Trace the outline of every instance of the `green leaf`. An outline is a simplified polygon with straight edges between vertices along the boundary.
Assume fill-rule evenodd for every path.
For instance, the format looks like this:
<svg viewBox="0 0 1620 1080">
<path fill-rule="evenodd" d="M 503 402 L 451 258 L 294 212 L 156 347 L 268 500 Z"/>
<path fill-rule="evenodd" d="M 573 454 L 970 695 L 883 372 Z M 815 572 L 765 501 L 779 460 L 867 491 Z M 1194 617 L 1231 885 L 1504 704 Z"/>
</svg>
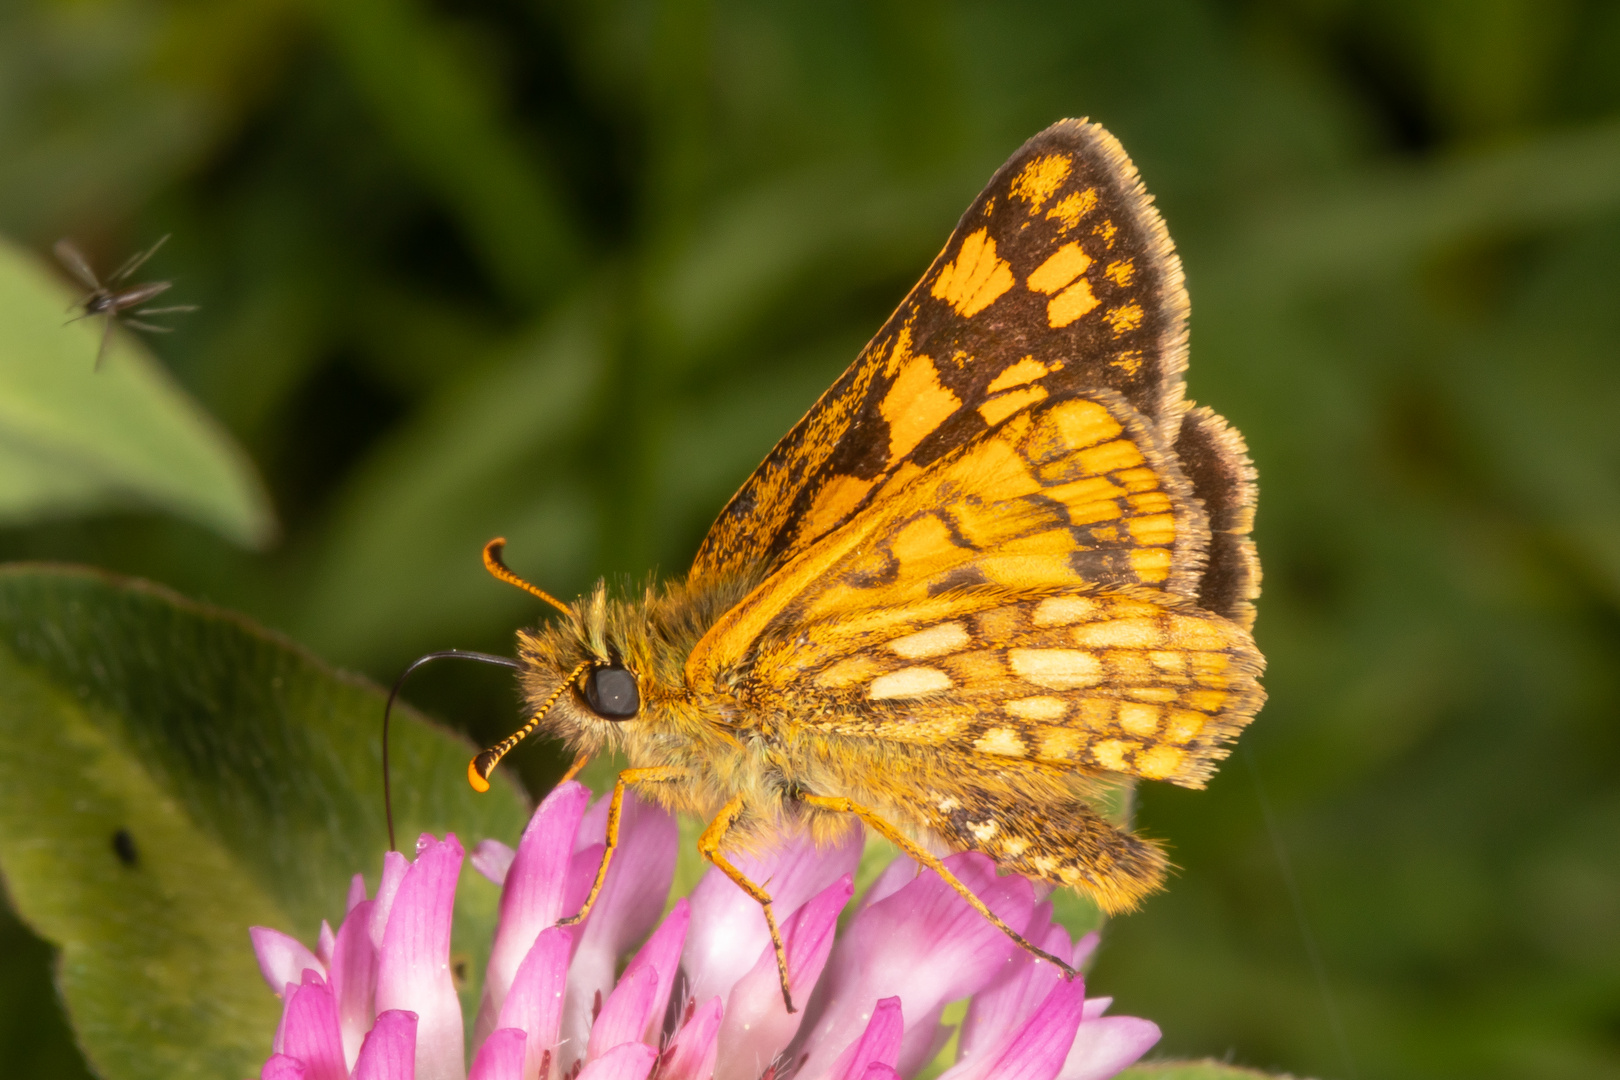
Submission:
<svg viewBox="0 0 1620 1080">
<path fill-rule="evenodd" d="M 18 565 L 0 569 L 0 760 L 0 873 L 19 915 L 60 950 L 58 984 L 86 1057 L 107 1080 L 253 1075 L 267 1053 L 280 1005 L 261 980 L 247 937 L 248 925 L 270 925 L 312 943 L 321 918 L 340 919 L 349 877 L 363 870 L 374 889 L 387 841 L 380 792 L 379 690 L 331 670 L 292 644 L 227 613 L 183 600 L 158 587 L 79 569 Z M 398 833 L 406 848 L 421 831 L 455 831 L 467 846 L 487 836 L 515 843 L 525 817 L 522 799 L 508 782 L 480 798 L 461 781 L 470 746 L 402 710 L 391 744 Z M 468 871 L 458 897 L 454 948 L 471 959 L 486 956 L 497 901 L 495 887 Z M 482 978 L 473 962 L 463 1006 Z"/>
<path fill-rule="evenodd" d="M 244 546 L 263 547 L 277 531 L 269 501 L 250 462 L 229 437 L 185 394 L 128 334 L 118 333 L 99 371 L 94 367 L 103 329 L 99 319 L 62 325 L 74 296 L 28 252 L 0 240 L 0 522 L 21 523 L 50 516 L 132 506 L 160 509 L 208 526 Z"/>
<path fill-rule="evenodd" d="M 1286 1074 L 1271 1074 L 1218 1062 L 1211 1058 L 1197 1061 L 1177 1061 L 1140 1064 L 1127 1069 L 1119 1075 L 1122 1080 L 1292 1080 Z"/>
</svg>

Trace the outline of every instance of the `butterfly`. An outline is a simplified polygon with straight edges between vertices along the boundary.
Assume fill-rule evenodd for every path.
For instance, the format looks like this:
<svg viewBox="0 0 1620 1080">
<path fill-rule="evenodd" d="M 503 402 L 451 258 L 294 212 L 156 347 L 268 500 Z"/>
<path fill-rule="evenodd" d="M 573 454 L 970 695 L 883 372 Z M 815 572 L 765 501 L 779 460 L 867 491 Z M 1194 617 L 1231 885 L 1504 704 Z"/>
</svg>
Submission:
<svg viewBox="0 0 1620 1080">
<path fill-rule="evenodd" d="M 1188 300 L 1170 237 L 1120 144 L 1099 125 L 1065 120 L 1032 137 L 989 181 L 926 273 L 855 361 L 766 458 L 718 516 L 685 578 L 625 596 L 603 586 L 567 605 L 506 569 L 499 539 L 484 549 L 490 571 L 556 606 L 560 620 L 519 636 L 516 662 L 532 719 L 469 763 L 469 781 L 482 791 L 500 758 L 537 729 L 574 750 L 573 776 L 592 756 L 613 750 L 629 762 L 613 786 L 604 856 L 580 920 L 599 892 L 613 854 L 625 790 L 708 821 L 698 850 L 763 906 L 790 1011 L 786 962 L 767 884 L 750 881 L 726 856 L 795 829 L 829 840 L 859 821 L 929 867 L 1021 946 L 1075 974 L 1000 920 L 939 861 L 938 852 L 981 851 L 1005 870 L 1082 891 L 1108 912 L 1127 909 L 1160 885 L 1168 866 L 1162 847 L 1109 820 L 1098 808 L 1108 790 L 1141 778 L 1200 788 L 1262 702 L 1262 658 L 1250 634 L 1261 573 L 1251 538 L 1256 480 L 1241 437 L 1216 414 L 1183 400 Z"/>
</svg>

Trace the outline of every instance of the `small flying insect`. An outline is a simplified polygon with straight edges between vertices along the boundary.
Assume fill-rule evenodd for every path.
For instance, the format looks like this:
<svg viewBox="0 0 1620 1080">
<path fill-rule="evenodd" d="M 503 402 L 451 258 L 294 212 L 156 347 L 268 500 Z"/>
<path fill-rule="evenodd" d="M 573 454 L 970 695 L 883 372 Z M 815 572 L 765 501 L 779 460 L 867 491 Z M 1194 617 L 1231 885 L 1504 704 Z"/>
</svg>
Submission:
<svg viewBox="0 0 1620 1080">
<path fill-rule="evenodd" d="M 169 289 L 173 283 L 166 281 L 152 282 L 121 289 L 122 284 L 157 252 L 170 237 L 167 233 L 148 249 L 131 257 L 103 284 L 97 277 L 83 253 L 67 238 L 57 241 L 53 249 L 60 263 L 91 291 L 71 307 L 83 310 L 69 322 L 92 316 L 105 316 L 106 322 L 94 368 L 100 370 L 111 340 L 115 324 L 119 322 L 134 329 L 157 333 L 171 332 L 173 328 L 144 322 L 123 313 L 134 309 L 133 314 L 143 317 L 196 311 L 196 305 L 179 305 L 154 308 L 141 306 Z"/>
</svg>

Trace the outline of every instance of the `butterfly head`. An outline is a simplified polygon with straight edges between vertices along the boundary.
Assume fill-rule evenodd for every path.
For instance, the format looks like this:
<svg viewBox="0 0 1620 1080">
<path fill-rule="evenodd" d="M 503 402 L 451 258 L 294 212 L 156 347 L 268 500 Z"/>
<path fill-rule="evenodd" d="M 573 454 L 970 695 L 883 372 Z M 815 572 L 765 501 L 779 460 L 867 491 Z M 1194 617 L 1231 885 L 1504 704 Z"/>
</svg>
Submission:
<svg viewBox="0 0 1620 1080">
<path fill-rule="evenodd" d="M 621 750 L 651 725 L 656 725 L 671 694 L 643 614 L 638 614 L 634 603 L 610 599 L 602 584 L 568 608 L 568 616 L 538 630 L 519 633 L 519 656 L 523 666 L 522 683 L 535 725 L 579 752 L 594 754 L 608 748 Z"/>
</svg>

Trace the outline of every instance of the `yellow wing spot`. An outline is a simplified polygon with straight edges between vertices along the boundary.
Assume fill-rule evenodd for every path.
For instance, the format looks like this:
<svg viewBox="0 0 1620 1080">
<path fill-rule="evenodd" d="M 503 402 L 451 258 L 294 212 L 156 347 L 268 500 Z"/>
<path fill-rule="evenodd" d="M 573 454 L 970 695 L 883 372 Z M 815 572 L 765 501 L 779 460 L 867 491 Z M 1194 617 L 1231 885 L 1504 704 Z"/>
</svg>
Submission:
<svg viewBox="0 0 1620 1080">
<path fill-rule="evenodd" d="M 1172 559 L 1171 552 L 1166 548 L 1144 548 L 1132 550 L 1128 555 L 1132 570 L 1139 579 L 1149 584 L 1157 584 L 1163 582 L 1168 576 Z"/>
<path fill-rule="evenodd" d="M 1008 555 L 1061 556 L 1079 549 L 1079 543 L 1072 531 L 1065 527 L 1013 539 L 999 545 L 999 553 Z"/>
<path fill-rule="evenodd" d="M 1053 369 L 1043 362 L 1035 360 L 1032 355 L 1027 355 L 1018 361 L 1008 366 L 987 385 L 986 393 L 993 394 L 1027 384 L 1045 376 Z"/>
<path fill-rule="evenodd" d="M 1128 492 L 1139 493 L 1158 489 L 1158 476 L 1149 468 L 1133 468 L 1119 472 L 1115 478 L 1119 483 L 1123 484 Z"/>
<path fill-rule="evenodd" d="M 1225 630 L 1222 624 L 1208 619 L 1182 615 L 1173 615 L 1170 620 L 1169 632 L 1174 643 L 1181 648 L 1203 652 L 1212 652 L 1224 649 L 1232 644 L 1232 637 L 1237 636 Z"/>
<path fill-rule="evenodd" d="M 1118 437 L 1124 429 L 1101 404 L 1091 401 L 1081 399 L 1065 402 L 1047 411 L 1024 444 L 1024 448 L 1032 460 L 1043 464 Z"/>
<path fill-rule="evenodd" d="M 1203 728 L 1206 718 L 1198 712 L 1180 709 L 1172 709 L 1166 728 L 1166 737 L 1173 743 L 1184 744 L 1198 735 Z"/>
<path fill-rule="evenodd" d="M 1088 503 L 1108 501 L 1113 505 L 1112 501 L 1125 495 L 1125 490 L 1111 483 L 1106 477 L 1095 476 L 1065 484 L 1057 484 L 1047 489 L 1045 493 L 1048 497 L 1058 500 L 1068 506 L 1076 506 Z"/>
<path fill-rule="evenodd" d="M 1076 525 L 1087 525 L 1119 518 L 1122 512 L 1115 502 L 1103 500 L 1098 501 L 1066 503 L 1070 521 Z"/>
<path fill-rule="evenodd" d="M 1135 300 L 1126 304 L 1110 309 L 1103 317 L 1112 329 L 1115 336 L 1120 336 L 1139 327 L 1146 316 L 1143 309 Z"/>
<path fill-rule="evenodd" d="M 1198 711 L 1205 714 L 1216 714 L 1225 705 L 1229 697 L 1228 693 L 1218 690 L 1193 690 L 1183 694 L 1182 699 L 1185 704 Z"/>
<path fill-rule="evenodd" d="M 1143 353 L 1139 350 L 1129 350 L 1120 352 L 1110 361 L 1110 365 L 1121 369 L 1128 375 L 1132 376 L 1136 375 L 1143 365 Z"/>
<path fill-rule="evenodd" d="M 1134 493 L 1128 496 L 1127 502 L 1133 510 L 1140 514 L 1160 514 L 1172 512 L 1172 505 L 1168 495 L 1162 491 L 1156 491 Z"/>
<path fill-rule="evenodd" d="M 839 689 L 866 682 L 876 671 L 880 670 L 880 665 L 868 657 L 855 656 L 839 661 L 818 674 L 814 680 L 816 685 L 832 689 Z"/>
<path fill-rule="evenodd" d="M 979 843 L 986 843 L 992 839 L 999 830 L 999 824 L 994 819 L 981 822 L 968 822 L 967 827 Z"/>
<path fill-rule="evenodd" d="M 1169 514 L 1155 515 L 1130 519 L 1127 524 L 1133 540 L 1138 543 L 1150 545 L 1169 545 L 1175 541 L 1174 517 Z"/>
<path fill-rule="evenodd" d="M 834 526 L 856 507 L 875 484 L 876 480 L 864 480 L 850 475 L 841 475 L 830 478 L 819 491 L 797 534 L 803 537 L 817 536 Z"/>
<path fill-rule="evenodd" d="M 1093 758 L 1106 769 L 1113 771 L 1124 771 L 1126 767 L 1126 756 L 1136 748 L 1137 744 L 1128 740 L 1110 739 L 1098 742 L 1091 749 Z"/>
<path fill-rule="evenodd" d="M 1162 779 L 1176 773 L 1181 768 L 1184 752 L 1173 747 L 1160 745 L 1156 746 L 1137 756 L 1135 760 L 1136 771 L 1142 776 L 1151 779 Z"/>
<path fill-rule="evenodd" d="M 969 643 L 971 639 L 964 625 L 959 622 L 948 622 L 890 641 L 888 647 L 896 654 L 907 659 L 920 659 L 958 651 Z"/>
<path fill-rule="evenodd" d="M 1127 702 L 1120 705 L 1118 712 L 1118 722 L 1121 728 L 1131 734 L 1144 737 L 1153 735 L 1158 729 L 1161 713 L 1160 708 L 1156 705 L 1134 702 Z"/>
<path fill-rule="evenodd" d="M 1174 687 L 1166 686 L 1133 686 L 1125 689 L 1124 693 L 1131 698 L 1138 701 L 1158 703 L 1168 703 L 1176 701 L 1178 697 L 1178 692 Z"/>
<path fill-rule="evenodd" d="M 1194 671 L 1195 676 L 1202 682 L 1206 682 L 1217 676 L 1223 676 L 1227 671 L 1230 662 L 1228 657 L 1222 653 L 1196 652 L 1190 655 L 1189 659 Z"/>
<path fill-rule="evenodd" d="M 1020 719 L 1040 721 L 1060 720 L 1068 711 L 1068 704 L 1061 698 L 1050 696 L 1035 696 L 1007 701 L 1004 707 L 1009 714 Z"/>
<path fill-rule="evenodd" d="M 1117 618 L 1106 621 L 1091 623 L 1075 627 L 1071 632 L 1071 637 L 1075 644 L 1085 649 L 1145 649 L 1163 647 L 1163 630 L 1155 621 L 1147 619 Z"/>
<path fill-rule="evenodd" d="M 1104 678 L 1103 667 L 1097 657 L 1087 652 L 1068 649 L 1010 649 L 1008 653 L 1008 660 L 1014 672 L 1027 681 L 1051 689 L 1070 689 L 1095 685 Z"/>
<path fill-rule="evenodd" d="M 1102 238 L 1106 247 L 1111 250 L 1119 228 L 1110 220 L 1106 219 L 1093 228 L 1093 234 Z"/>
<path fill-rule="evenodd" d="M 1144 460 L 1137 444 L 1127 439 L 1118 439 L 1079 451 L 1076 455 L 1082 467 L 1092 474 L 1110 473 L 1140 465 Z"/>
<path fill-rule="evenodd" d="M 1117 260 L 1109 263 L 1104 271 L 1105 275 L 1117 285 L 1123 288 L 1129 286 L 1134 276 L 1134 263 L 1130 260 Z"/>
<path fill-rule="evenodd" d="M 973 317 L 1012 288 L 1015 283 L 1009 263 L 997 257 L 995 243 L 986 229 L 980 229 L 965 238 L 954 261 L 944 267 L 931 288 L 931 296 L 949 303 L 962 317 Z"/>
<path fill-rule="evenodd" d="M 1031 290 L 1054 296 L 1048 303 L 1048 324 L 1056 328 L 1068 325 L 1098 306 L 1099 302 L 1094 295 L 1089 284 L 1082 276 L 1093 260 L 1083 251 L 1078 243 L 1071 242 L 1062 246 L 1042 263 L 1027 279 L 1027 287 Z"/>
<path fill-rule="evenodd" d="M 1098 306 L 1099 302 L 1093 293 L 1087 280 L 1082 278 L 1049 301 L 1047 311 L 1049 325 L 1054 328 L 1061 328 L 1074 322 Z"/>
<path fill-rule="evenodd" d="M 1009 416 L 1048 397 L 1048 391 L 1042 387 L 1029 387 L 1000 395 L 991 399 L 977 409 L 987 425 L 994 426 Z"/>
<path fill-rule="evenodd" d="M 890 426 L 889 460 L 892 464 L 911 452 L 922 440 L 960 407 L 962 401 L 940 383 L 933 361 L 927 356 L 917 355 L 902 370 L 880 404 L 879 411 Z"/>
<path fill-rule="evenodd" d="M 1073 596 L 1050 596 L 1039 602 L 1032 613 L 1031 620 L 1034 625 L 1040 627 L 1063 626 L 1095 617 L 1099 609 L 1097 602 L 1088 598 Z"/>
<path fill-rule="evenodd" d="M 1072 171 L 1072 163 L 1068 157 L 1060 155 L 1047 155 L 1030 161 L 1011 184 L 1010 193 L 1032 203 L 1030 214 L 1036 213 L 1059 188 Z"/>
<path fill-rule="evenodd" d="M 974 749 L 984 753 L 1010 757 L 1021 757 L 1027 754 L 1027 746 L 1017 730 L 1009 727 L 996 727 L 988 730 L 974 742 Z"/>
<path fill-rule="evenodd" d="M 1078 243 L 1071 242 L 1060 247 L 1037 268 L 1027 279 L 1027 287 L 1031 290 L 1050 295 L 1063 289 L 1086 271 L 1092 261 Z"/>
<path fill-rule="evenodd" d="M 1176 674 L 1184 674 L 1186 670 L 1186 657 L 1184 653 L 1176 651 L 1155 651 L 1148 654 L 1149 661 L 1157 668 L 1167 673 Z"/>
<path fill-rule="evenodd" d="M 1009 858 L 1017 858 L 1030 848 L 1030 841 L 1021 837 L 1013 836 L 1005 839 L 1001 845 L 1002 853 Z"/>
<path fill-rule="evenodd" d="M 890 552 L 904 567 L 927 562 L 938 557 L 960 549 L 954 540 L 948 527 L 937 516 L 930 514 L 908 523 L 899 530 L 890 544 Z"/>
<path fill-rule="evenodd" d="M 1074 228 L 1083 216 L 1095 208 L 1098 201 L 1096 188 L 1089 188 L 1084 191 L 1071 193 L 1058 200 L 1046 214 L 1046 218 L 1058 220 L 1065 231 Z"/>
<path fill-rule="evenodd" d="M 954 685 L 949 676 L 939 669 L 918 666 L 905 668 L 879 677 L 872 681 L 869 693 L 870 698 L 876 700 L 911 697 L 949 689 Z"/>
<path fill-rule="evenodd" d="M 955 796 L 947 796 L 939 801 L 937 805 L 940 812 L 949 813 L 960 808 L 962 804 Z"/>
<path fill-rule="evenodd" d="M 1040 728 L 1040 740 L 1038 744 L 1038 756 L 1043 759 L 1060 761 L 1075 758 L 1085 745 L 1086 737 L 1082 732 L 1066 727 L 1053 726 Z"/>
</svg>

